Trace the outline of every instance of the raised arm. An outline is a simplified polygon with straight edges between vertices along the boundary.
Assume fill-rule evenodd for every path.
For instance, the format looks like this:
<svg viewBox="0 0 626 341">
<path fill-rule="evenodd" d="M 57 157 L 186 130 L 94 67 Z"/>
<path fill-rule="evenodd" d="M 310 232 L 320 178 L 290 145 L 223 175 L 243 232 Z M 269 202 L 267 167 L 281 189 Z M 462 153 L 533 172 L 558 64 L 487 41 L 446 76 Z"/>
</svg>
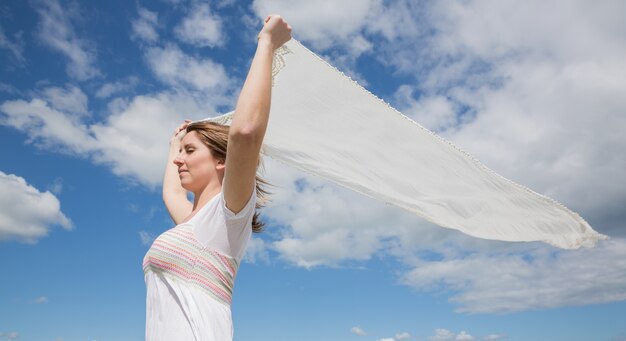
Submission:
<svg viewBox="0 0 626 341">
<path fill-rule="evenodd" d="M 259 154 L 269 119 L 271 96 L 271 79 L 273 55 L 275 50 L 291 39 L 291 28 L 280 15 L 271 15 L 265 18 L 264 26 L 259 34 L 257 48 L 246 79 L 239 96 L 233 117 L 230 129 L 225 172 L 223 183 L 223 191 L 226 205 L 231 211 L 238 213 L 245 205 L 250 197 L 253 190 Z"/>
<path fill-rule="evenodd" d="M 178 173 L 178 168 L 173 162 L 179 153 L 182 138 L 185 134 L 186 125 L 191 121 L 187 120 L 174 130 L 174 134 L 170 141 L 170 147 L 163 182 L 163 200 L 168 211 L 173 221 L 177 224 L 181 223 L 192 211 L 193 205 L 187 198 L 187 191 L 182 187 Z"/>
</svg>

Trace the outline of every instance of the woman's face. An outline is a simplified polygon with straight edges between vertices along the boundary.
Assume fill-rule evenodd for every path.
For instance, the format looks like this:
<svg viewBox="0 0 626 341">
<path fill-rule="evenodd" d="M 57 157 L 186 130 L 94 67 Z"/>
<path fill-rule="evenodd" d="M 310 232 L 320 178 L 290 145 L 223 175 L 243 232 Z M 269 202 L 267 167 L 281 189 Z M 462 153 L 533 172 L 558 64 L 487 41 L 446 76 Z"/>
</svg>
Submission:
<svg viewBox="0 0 626 341">
<path fill-rule="evenodd" d="M 200 139 L 195 131 L 191 131 L 184 136 L 181 142 L 181 147 L 179 155 L 174 159 L 174 163 L 177 165 L 182 187 L 189 191 L 196 193 L 201 192 L 209 183 L 212 178 L 218 178 L 223 173 L 224 163 L 214 158 L 210 150 Z"/>
</svg>

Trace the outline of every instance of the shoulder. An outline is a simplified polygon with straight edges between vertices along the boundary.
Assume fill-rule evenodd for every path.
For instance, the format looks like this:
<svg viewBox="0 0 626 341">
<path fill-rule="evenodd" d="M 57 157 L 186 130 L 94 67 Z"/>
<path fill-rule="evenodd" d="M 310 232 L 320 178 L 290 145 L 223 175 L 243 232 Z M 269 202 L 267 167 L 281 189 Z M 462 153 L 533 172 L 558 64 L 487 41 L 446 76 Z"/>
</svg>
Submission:
<svg viewBox="0 0 626 341">
<path fill-rule="evenodd" d="M 220 198 L 219 202 L 220 208 L 223 212 L 227 220 L 240 220 L 250 217 L 254 213 L 256 205 L 256 201 L 257 195 L 255 186 L 254 186 L 251 194 L 244 205 L 240 210 L 236 212 L 230 209 L 225 201 L 223 192 L 220 193 Z"/>
</svg>

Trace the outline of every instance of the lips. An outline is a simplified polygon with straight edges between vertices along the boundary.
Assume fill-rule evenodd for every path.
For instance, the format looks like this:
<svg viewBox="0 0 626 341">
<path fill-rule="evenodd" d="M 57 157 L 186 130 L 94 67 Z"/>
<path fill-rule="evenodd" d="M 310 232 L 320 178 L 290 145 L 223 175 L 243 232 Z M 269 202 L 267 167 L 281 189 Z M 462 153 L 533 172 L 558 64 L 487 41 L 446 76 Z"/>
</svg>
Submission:
<svg viewBox="0 0 626 341">
<path fill-rule="evenodd" d="M 189 172 L 186 170 L 179 170 L 178 172 L 180 173 L 178 174 L 182 174 L 184 172 Z"/>
</svg>

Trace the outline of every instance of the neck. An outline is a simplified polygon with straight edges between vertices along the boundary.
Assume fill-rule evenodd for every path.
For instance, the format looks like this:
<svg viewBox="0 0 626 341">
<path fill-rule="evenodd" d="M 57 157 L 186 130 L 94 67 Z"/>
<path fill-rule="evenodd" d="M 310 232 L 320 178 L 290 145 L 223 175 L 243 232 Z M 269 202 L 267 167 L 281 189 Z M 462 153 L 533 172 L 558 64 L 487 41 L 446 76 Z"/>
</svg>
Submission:
<svg viewBox="0 0 626 341">
<path fill-rule="evenodd" d="M 221 191 L 222 187 L 221 178 L 220 181 L 213 181 L 211 182 L 199 192 L 194 192 L 194 197 L 193 210 L 194 212 L 200 207 L 206 203 L 210 200 Z"/>
</svg>

